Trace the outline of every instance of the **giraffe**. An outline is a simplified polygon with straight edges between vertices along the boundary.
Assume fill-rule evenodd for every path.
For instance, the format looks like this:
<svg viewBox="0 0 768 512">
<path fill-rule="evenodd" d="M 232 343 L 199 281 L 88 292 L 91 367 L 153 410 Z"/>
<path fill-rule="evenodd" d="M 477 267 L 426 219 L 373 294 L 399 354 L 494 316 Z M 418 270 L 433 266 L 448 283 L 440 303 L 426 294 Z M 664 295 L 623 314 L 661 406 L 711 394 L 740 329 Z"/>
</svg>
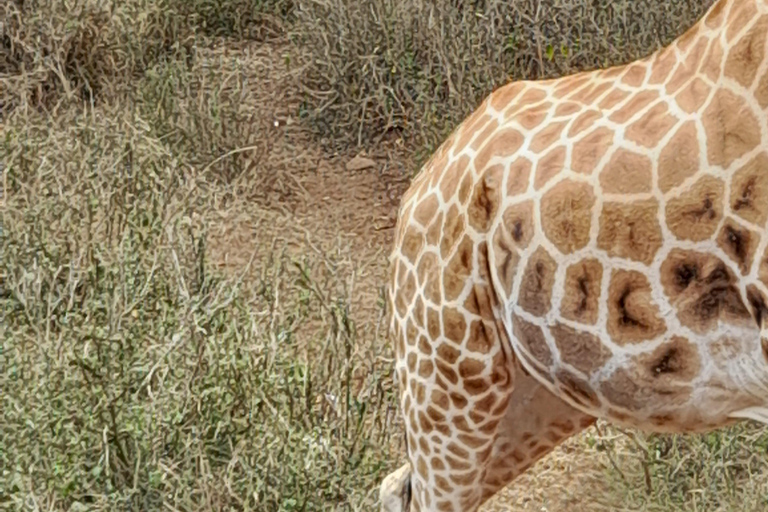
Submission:
<svg viewBox="0 0 768 512">
<path fill-rule="evenodd" d="M 650 432 L 704 432 L 748 419 L 768 424 L 768 114 L 768 0 L 717 0 L 697 23 L 669 45 L 633 63 L 546 80 L 513 81 L 493 91 L 445 141 L 416 176 L 401 200 L 391 255 L 388 298 L 408 462 L 383 480 L 379 489 L 382 511 L 471 512 L 564 440 L 601 419 Z"/>
</svg>

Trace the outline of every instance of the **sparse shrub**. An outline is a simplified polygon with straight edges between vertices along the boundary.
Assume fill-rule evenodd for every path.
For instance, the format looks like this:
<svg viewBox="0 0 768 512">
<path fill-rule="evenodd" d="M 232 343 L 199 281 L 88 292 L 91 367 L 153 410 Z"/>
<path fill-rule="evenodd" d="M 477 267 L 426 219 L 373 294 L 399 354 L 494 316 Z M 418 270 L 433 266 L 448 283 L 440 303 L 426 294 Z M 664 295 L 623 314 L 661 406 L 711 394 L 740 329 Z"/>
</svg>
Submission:
<svg viewBox="0 0 768 512">
<path fill-rule="evenodd" d="M 8 0 L 0 8 L 0 116 L 20 105 L 35 108 L 53 108 L 62 96 L 90 102 L 100 101 L 105 93 L 111 94 L 131 88 L 133 82 L 146 68 L 166 55 L 190 54 L 192 47 L 191 31 L 175 11 L 169 8 L 169 0 L 70 0 Z"/>
<path fill-rule="evenodd" d="M 193 18 L 194 22 L 207 35 L 234 37 L 240 39 L 259 39 L 271 34 L 279 34 L 284 30 L 286 21 L 290 19 L 292 13 L 294 0 L 175 0 L 175 7 L 182 13 Z"/>
<path fill-rule="evenodd" d="M 296 8 L 298 38 L 311 56 L 306 113 L 318 133 L 342 146 L 351 143 L 372 143 L 389 134 L 404 135 L 423 147 L 426 154 L 494 88 L 512 79 L 537 79 L 627 62 L 670 42 L 697 19 L 713 1 L 690 0 L 670 2 L 655 0 L 588 1 L 576 0 L 553 2 L 539 0 L 460 2 L 453 0 L 305 0 Z"/>
<path fill-rule="evenodd" d="M 702 434 L 670 435 L 643 434 L 638 432 L 618 434 L 613 426 L 607 428 L 608 435 L 601 441 L 614 458 L 614 463 L 607 472 L 609 484 L 627 509 L 654 512 L 683 511 L 720 511 L 759 512 L 768 509 L 768 435 L 763 426 L 754 422 L 742 422 L 734 426 Z M 624 440 L 620 448 L 608 439 Z"/>
<path fill-rule="evenodd" d="M 298 261 L 276 247 L 270 257 L 227 277 L 213 270 L 206 259 L 206 216 L 212 214 L 206 174 L 190 166 L 152 133 L 154 128 L 135 111 L 102 109 L 56 117 L 15 114 L 0 148 L 7 183 L 0 246 L 2 337 L 0 341 L 0 508 L 21 510 L 33 503 L 47 510 L 225 510 L 322 510 L 373 506 L 376 485 L 385 473 L 391 444 L 395 397 L 387 346 L 358 346 L 348 311 L 349 298 L 326 282 L 321 292 L 314 279 L 327 262 Z M 300 337 L 295 333 L 308 322 L 318 326 L 312 335 Z"/>
</svg>

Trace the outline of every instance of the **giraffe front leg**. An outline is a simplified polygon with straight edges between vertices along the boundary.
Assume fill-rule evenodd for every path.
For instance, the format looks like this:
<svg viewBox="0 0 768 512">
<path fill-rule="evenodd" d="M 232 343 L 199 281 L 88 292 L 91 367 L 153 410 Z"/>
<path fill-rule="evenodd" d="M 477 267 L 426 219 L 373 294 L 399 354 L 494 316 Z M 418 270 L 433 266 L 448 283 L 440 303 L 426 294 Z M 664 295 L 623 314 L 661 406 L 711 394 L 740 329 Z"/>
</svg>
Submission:
<svg viewBox="0 0 768 512">
<path fill-rule="evenodd" d="M 553 394 L 518 366 L 515 381 L 515 385 L 505 416 L 499 425 L 491 459 L 483 480 L 483 496 L 481 501 L 485 502 L 523 473 L 536 462 L 549 453 L 559 444 L 593 424 L 597 419 L 574 408 Z"/>
<path fill-rule="evenodd" d="M 485 475 L 492 462 L 500 425 L 506 414 L 512 394 L 515 369 L 511 346 L 500 335 L 495 321 L 478 318 L 456 323 L 467 327 L 466 336 L 457 336 L 451 330 L 450 308 L 443 311 L 444 337 L 437 338 L 428 345 L 418 336 L 397 338 L 397 372 L 400 383 L 401 405 L 407 439 L 409 464 L 387 478 L 381 487 L 382 509 L 386 511 L 399 510 L 453 512 L 476 511 L 482 501 Z M 463 341 L 460 345 L 451 340 Z"/>
</svg>

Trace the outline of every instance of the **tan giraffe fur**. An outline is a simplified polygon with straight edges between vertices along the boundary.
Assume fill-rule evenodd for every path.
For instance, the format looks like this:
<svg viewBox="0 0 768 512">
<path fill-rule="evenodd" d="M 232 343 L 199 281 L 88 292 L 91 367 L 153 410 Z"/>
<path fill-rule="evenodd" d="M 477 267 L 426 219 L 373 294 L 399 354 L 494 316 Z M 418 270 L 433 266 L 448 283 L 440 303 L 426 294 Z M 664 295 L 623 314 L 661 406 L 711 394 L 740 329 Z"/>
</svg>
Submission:
<svg viewBox="0 0 768 512">
<path fill-rule="evenodd" d="M 768 307 L 768 114 L 768 0 L 719 0 L 696 25 L 667 47 L 631 64 L 551 80 L 513 82 L 494 91 L 433 155 L 402 199 L 391 260 L 390 306 L 409 462 L 381 483 L 382 508 L 388 511 L 472 511 L 563 440 L 601 419 L 654 432 L 701 432 L 749 418 L 768 423 Z"/>
</svg>

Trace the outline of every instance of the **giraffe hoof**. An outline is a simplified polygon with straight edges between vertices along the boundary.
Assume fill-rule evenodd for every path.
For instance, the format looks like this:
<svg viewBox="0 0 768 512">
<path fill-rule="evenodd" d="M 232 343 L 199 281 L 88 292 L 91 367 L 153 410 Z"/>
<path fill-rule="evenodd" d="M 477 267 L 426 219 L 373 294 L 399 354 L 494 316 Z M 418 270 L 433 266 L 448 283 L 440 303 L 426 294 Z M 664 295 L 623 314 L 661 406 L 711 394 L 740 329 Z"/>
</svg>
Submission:
<svg viewBox="0 0 768 512">
<path fill-rule="evenodd" d="M 382 482 L 380 489 L 381 512 L 408 512 L 410 503 L 410 468 L 409 464 L 405 464 L 388 475 Z"/>
</svg>

